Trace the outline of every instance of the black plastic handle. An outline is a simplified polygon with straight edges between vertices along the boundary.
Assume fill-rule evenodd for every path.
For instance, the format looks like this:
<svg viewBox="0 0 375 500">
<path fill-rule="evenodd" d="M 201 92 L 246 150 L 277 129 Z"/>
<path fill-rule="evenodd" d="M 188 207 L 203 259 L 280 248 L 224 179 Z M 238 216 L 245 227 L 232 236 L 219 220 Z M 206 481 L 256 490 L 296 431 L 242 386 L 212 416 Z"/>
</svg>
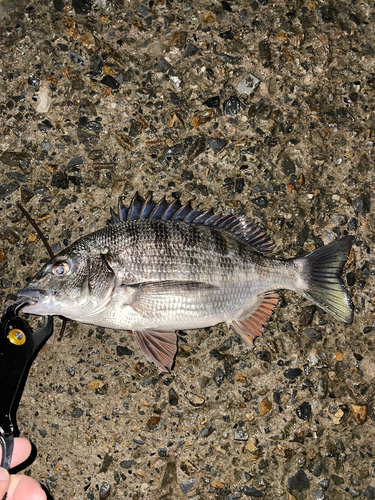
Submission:
<svg viewBox="0 0 375 500">
<path fill-rule="evenodd" d="M 34 332 L 25 320 L 18 315 L 20 311 L 29 301 L 22 298 L 5 308 L 0 325 L 0 443 L 2 450 L 1 466 L 9 469 L 13 448 L 13 435 L 15 424 L 12 419 L 12 415 L 16 413 L 15 403 L 19 394 L 21 382 L 25 380 L 32 360 L 44 343 L 53 334 L 53 319 L 49 316 L 45 318 L 45 322 L 42 328 Z"/>
</svg>

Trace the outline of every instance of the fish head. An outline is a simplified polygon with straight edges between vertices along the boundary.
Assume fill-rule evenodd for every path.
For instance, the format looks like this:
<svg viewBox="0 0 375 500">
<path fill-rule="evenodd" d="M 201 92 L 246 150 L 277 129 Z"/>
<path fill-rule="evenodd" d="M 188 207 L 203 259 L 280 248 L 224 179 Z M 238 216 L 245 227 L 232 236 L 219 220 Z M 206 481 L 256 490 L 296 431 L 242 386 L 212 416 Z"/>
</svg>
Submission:
<svg viewBox="0 0 375 500">
<path fill-rule="evenodd" d="M 31 303 L 23 309 L 24 312 L 39 315 L 59 315 L 79 321 L 87 322 L 105 310 L 111 300 L 115 282 L 115 275 L 110 266 L 107 255 L 78 241 L 58 254 L 46 264 L 42 268 L 31 280 L 26 287 L 18 291 L 18 296 L 28 298 Z"/>
</svg>

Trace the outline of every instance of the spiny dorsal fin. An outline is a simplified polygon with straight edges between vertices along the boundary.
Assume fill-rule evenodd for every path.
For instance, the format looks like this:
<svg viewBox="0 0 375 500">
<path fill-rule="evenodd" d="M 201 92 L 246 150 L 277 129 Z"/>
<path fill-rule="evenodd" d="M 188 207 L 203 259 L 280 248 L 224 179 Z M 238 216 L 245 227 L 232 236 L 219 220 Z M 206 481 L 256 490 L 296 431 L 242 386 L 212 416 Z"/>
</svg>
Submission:
<svg viewBox="0 0 375 500">
<path fill-rule="evenodd" d="M 202 211 L 192 207 L 190 201 L 182 205 L 178 198 L 169 203 L 166 201 L 165 196 L 157 203 L 154 201 L 151 192 L 144 200 L 136 191 L 128 208 L 124 203 L 123 198 L 119 198 L 118 207 L 118 214 L 111 209 L 111 219 L 110 223 L 114 224 L 119 222 L 137 220 L 151 219 L 181 221 L 191 223 L 215 227 L 231 234 L 231 236 L 249 245 L 256 251 L 262 253 L 267 253 L 273 250 L 274 243 L 263 229 L 253 221 L 244 217 L 240 217 L 230 214 L 214 213 L 212 209 L 207 211 Z"/>
</svg>

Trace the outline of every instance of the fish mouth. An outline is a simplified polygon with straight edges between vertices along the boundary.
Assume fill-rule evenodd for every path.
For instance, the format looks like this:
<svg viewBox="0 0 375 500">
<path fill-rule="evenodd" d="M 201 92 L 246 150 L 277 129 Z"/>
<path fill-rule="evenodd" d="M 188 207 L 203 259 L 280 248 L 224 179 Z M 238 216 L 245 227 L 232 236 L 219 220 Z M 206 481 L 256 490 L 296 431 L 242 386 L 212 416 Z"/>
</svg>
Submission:
<svg viewBox="0 0 375 500">
<path fill-rule="evenodd" d="M 45 309 L 50 302 L 51 296 L 51 292 L 42 289 L 26 287 L 18 291 L 17 296 L 21 298 L 27 299 L 28 303 L 23 309 L 23 312 L 27 313 L 36 314 L 40 313 L 43 315 L 48 313 Z M 45 310 L 45 313 L 41 311 Z"/>
</svg>

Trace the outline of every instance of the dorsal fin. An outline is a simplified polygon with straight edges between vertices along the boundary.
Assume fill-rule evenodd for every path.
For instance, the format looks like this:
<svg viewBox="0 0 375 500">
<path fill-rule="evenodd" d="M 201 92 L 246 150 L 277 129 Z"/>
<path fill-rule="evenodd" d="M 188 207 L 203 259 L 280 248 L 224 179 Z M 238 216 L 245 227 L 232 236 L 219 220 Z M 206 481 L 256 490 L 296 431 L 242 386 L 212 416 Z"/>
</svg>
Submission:
<svg viewBox="0 0 375 500">
<path fill-rule="evenodd" d="M 202 211 L 192 207 L 190 201 L 182 205 L 179 199 L 175 199 L 170 203 L 166 202 L 165 196 L 157 203 L 154 201 L 151 192 L 144 200 L 136 191 L 128 208 L 124 203 L 123 198 L 119 198 L 118 207 L 118 214 L 111 209 L 111 219 L 110 223 L 114 224 L 119 222 L 137 220 L 154 219 L 180 221 L 214 227 L 229 233 L 234 238 L 249 245 L 256 251 L 262 253 L 267 253 L 273 250 L 274 243 L 263 229 L 253 221 L 242 216 L 240 217 L 231 214 L 214 213 L 212 209 L 207 211 Z"/>
</svg>

